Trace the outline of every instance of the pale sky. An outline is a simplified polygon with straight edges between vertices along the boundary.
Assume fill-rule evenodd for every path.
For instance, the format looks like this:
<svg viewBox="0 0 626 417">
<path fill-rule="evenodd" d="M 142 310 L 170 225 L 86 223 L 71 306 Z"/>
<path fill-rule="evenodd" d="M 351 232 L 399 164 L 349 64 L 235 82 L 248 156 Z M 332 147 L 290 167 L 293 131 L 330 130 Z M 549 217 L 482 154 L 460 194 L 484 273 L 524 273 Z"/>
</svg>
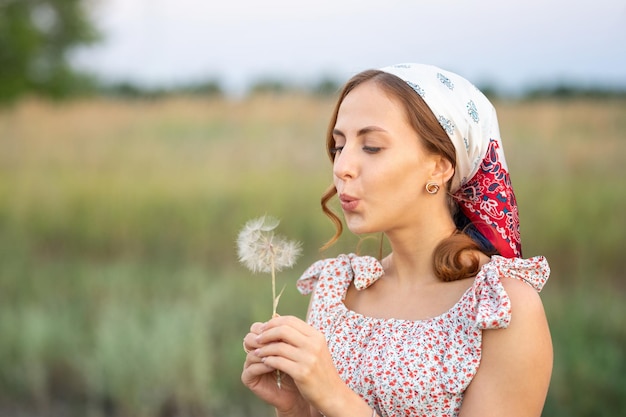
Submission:
<svg viewBox="0 0 626 417">
<path fill-rule="evenodd" d="M 515 1 L 493 0 L 319 0 L 305 2 L 281 0 L 97 0 L 92 12 L 105 40 L 94 47 L 79 51 L 74 59 L 79 65 L 111 80 L 127 80 L 148 85 L 169 85 L 216 78 L 226 89 L 241 90 L 263 77 L 295 82 L 313 82 L 326 75 L 342 82 L 358 71 L 404 62 L 430 63 L 458 73 L 479 85 L 492 85 L 510 92 L 541 83 L 565 82 L 626 87 L 626 2 L 622 0 L 535 0 Z"/>
</svg>

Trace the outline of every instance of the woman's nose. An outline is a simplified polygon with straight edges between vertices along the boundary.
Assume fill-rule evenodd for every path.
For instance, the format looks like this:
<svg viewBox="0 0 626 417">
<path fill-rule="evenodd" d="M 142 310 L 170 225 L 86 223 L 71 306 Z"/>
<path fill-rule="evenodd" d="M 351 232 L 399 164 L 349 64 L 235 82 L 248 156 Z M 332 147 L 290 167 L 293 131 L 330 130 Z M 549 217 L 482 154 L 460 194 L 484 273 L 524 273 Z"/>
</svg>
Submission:
<svg viewBox="0 0 626 417">
<path fill-rule="evenodd" d="M 357 162 L 355 158 L 354 152 L 350 151 L 348 147 L 344 147 L 343 149 L 336 154 L 333 166 L 333 174 L 338 178 L 342 179 L 355 178 L 357 171 Z"/>
</svg>

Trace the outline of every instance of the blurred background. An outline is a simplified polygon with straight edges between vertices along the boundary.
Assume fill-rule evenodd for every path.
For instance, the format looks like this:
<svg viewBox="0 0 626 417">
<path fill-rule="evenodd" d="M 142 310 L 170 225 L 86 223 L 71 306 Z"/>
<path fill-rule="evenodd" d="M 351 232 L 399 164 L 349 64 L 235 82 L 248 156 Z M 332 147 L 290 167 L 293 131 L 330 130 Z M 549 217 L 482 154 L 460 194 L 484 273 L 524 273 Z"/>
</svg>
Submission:
<svg viewBox="0 0 626 417">
<path fill-rule="evenodd" d="M 544 416 L 613 416 L 626 414 L 626 287 L 623 264 L 626 253 L 626 4 L 616 0 L 573 3 L 559 0 L 522 2 L 430 0 L 418 1 L 323 0 L 297 5 L 287 1 L 115 0 L 0 0 L 0 416 L 141 416 L 270 416 L 274 413 L 245 390 L 238 379 L 244 357 L 240 341 L 252 322 L 265 320 L 272 314 L 270 277 L 251 274 L 236 262 L 235 240 L 240 227 L 250 218 L 268 214 L 282 219 L 278 232 L 303 243 L 304 255 L 294 269 L 278 273 L 278 286 L 286 285 L 278 313 L 304 316 L 308 300 L 297 293 L 294 280 L 316 259 L 354 250 L 359 239 L 347 233 L 338 244 L 322 254 L 318 250 L 334 231 L 319 209 L 319 198 L 332 179 L 322 142 L 339 86 L 359 70 L 410 61 L 435 64 L 466 76 L 488 94 L 497 108 L 509 166 L 519 205 L 525 256 L 546 255 L 553 273 L 542 295 L 554 338 L 555 366 Z M 375 252 L 376 243 L 365 242 L 362 252 Z"/>
</svg>

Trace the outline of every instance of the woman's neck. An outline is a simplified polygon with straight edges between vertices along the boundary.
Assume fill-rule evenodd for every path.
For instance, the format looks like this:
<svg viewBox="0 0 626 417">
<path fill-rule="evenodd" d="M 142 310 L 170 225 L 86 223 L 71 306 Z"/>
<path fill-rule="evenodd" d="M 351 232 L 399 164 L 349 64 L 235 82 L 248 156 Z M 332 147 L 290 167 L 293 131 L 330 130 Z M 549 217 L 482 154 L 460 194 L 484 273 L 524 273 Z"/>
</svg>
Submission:
<svg viewBox="0 0 626 417">
<path fill-rule="evenodd" d="M 412 285 L 431 282 L 437 280 L 433 265 L 433 257 L 435 249 L 442 240 L 452 235 L 457 230 L 452 220 L 443 219 L 439 221 L 432 221 L 422 227 L 395 231 L 386 234 L 393 252 L 382 261 L 386 272 L 401 284 Z"/>
</svg>

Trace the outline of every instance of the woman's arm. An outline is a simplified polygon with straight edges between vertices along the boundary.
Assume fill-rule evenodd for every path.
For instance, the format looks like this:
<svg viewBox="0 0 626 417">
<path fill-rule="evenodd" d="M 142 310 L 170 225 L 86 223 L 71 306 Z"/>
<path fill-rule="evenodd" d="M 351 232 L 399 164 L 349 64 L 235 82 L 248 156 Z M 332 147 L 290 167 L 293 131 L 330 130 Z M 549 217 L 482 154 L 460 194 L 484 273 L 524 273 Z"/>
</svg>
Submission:
<svg viewBox="0 0 626 417">
<path fill-rule="evenodd" d="M 527 284 L 512 278 L 506 278 L 501 281 L 511 300 L 511 320 L 509 328 L 483 331 L 482 358 L 478 371 L 465 393 L 461 410 L 460 417 L 540 417 L 545 401 L 552 371 L 553 355 L 550 332 L 541 300 L 537 292 Z"/>
</svg>

